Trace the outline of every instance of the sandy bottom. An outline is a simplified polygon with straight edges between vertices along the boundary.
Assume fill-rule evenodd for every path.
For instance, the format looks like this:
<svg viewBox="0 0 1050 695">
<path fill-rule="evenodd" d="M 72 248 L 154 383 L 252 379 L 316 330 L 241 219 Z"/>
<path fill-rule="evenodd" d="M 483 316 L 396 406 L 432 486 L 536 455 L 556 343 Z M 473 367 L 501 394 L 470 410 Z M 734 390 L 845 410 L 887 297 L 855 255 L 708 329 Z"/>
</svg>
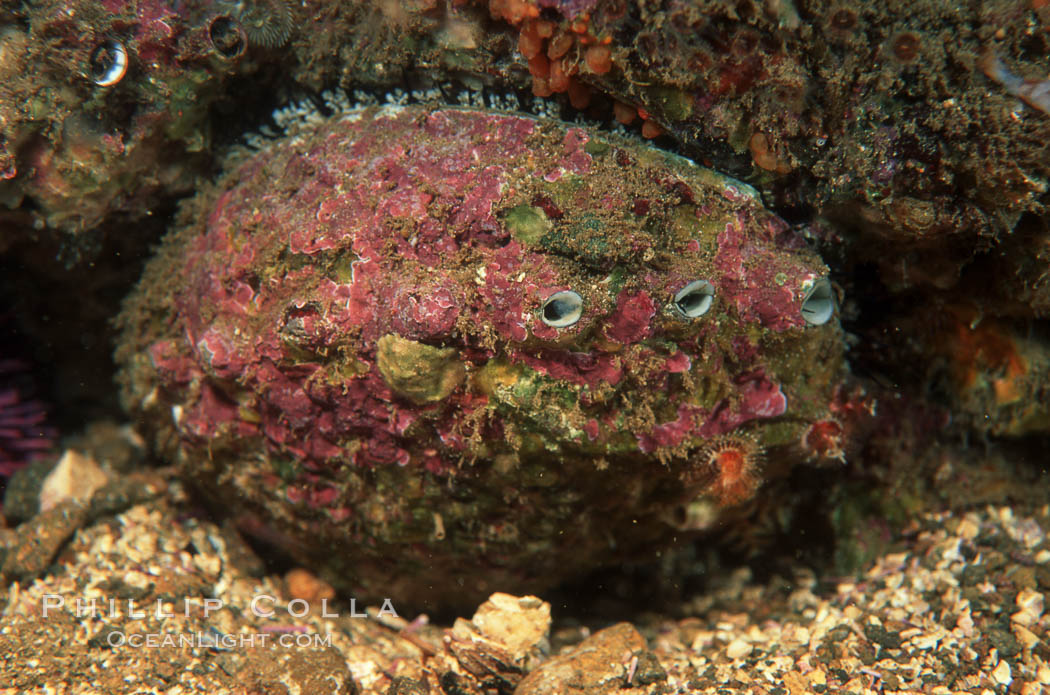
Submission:
<svg viewBox="0 0 1050 695">
<path fill-rule="evenodd" d="M 634 623 L 581 625 L 567 620 L 541 598 L 498 595 L 452 625 L 433 625 L 425 616 L 395 615 L 397 606 L 351 604 L 305 570 L 273 575 L 237 535 L 195 515 L 179 481 L 156 471 L 126 475 L 99 488 L 89 502 L 65 501 L 14 528 L 0 529 L 3 593 L 0 597 L 0 693 L 381 693 L 394 695 L 512 693 L 760 693 L 771 695 L 814 693 L 1050 693 L 1050 656 L 1043 596 L 1050 586 L 1050 505 L 1017 508 L 985 505 L 962 510 L 927 512 L 909 523 L 886 553 L 849 579 L 830 584 L 800 564 L 789 577 L 757 584 L 745 568 L 719 577 L 710 591 L 686 600 L 674 618 L 640 612 Z"/>
</svg>

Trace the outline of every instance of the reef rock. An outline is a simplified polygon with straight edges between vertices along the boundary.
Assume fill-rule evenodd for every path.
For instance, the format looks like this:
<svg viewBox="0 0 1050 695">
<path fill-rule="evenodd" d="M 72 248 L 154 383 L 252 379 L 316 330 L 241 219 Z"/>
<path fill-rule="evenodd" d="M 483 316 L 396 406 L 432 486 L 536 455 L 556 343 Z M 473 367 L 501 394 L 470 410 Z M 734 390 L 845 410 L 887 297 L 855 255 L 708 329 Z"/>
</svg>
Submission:
<svg viewBox="0 0 1050 695">
<path fill-rule="evenodd" d="M 528 592 L 667 540 L 684 526 L 751 497 L 761 480 L 761 462 L 815 460 L 834 452 L 837 427 L 827 407 L 842 372 L 842 341 L 826 266 L 785 223 L 764 209 L 749 187 L 665 152 L 613 135 L 512 112 L 421 106 L 358 109 L 296 131 L 243 161 L 189 206 L 125 307 L 119 352 L 126 405 L 192 483 L 237 515 L 242 527 L 278 545 L 339 588 L 426 605 L 470 604 L 494 590 Z"/>
</svg>

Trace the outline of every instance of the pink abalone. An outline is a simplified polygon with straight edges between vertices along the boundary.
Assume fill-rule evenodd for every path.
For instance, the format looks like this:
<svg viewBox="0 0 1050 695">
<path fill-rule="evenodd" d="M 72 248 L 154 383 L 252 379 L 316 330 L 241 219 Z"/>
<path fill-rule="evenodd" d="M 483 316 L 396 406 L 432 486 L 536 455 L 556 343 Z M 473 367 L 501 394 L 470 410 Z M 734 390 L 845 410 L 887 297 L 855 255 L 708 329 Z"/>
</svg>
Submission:
<svg viewBox="0 0 1050 695">
<path fill-rule="evenodd" d="M 719 477 L 704 446 L 725 434 L 745 437 L 770 460 L 803 460 L 807 429 L 829 418 L 827 403 L 841 374 L 842 343 L 824 263 L 744 185 L 639 142 L 564 123 L 500 111 L 391 106 L 367 108 L 300 130 L 233 167 L 214 188 L 190 203 L 123 312 L 124 337 L 118 352 L 127 407 L 194 484 L 297 558 L 358 595 L 391 596 L 420 605 L 468 604 L 494 590 L 529 592 L 670 539 L 687 505 L 718 506 Z"/>
</svg>

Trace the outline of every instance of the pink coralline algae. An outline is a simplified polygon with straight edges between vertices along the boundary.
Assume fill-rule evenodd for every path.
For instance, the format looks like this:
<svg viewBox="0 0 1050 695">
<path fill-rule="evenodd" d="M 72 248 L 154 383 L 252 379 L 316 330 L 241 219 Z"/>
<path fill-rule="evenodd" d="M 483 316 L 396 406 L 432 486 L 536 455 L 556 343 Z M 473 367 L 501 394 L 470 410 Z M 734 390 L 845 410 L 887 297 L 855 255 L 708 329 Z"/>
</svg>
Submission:
<svg viewBox="0 0 1050 695">
<path fill-rule="evenodd" d="M 757 484 L 726 494 L 729 467 L 712 464 L 708 444 L 719 436 L 743 436 L 767 461 L 821 458 L 806 446 L 811 425 L 834 418 L 827 407 L 842 370 L 842 343 L 825 266 L 784 223 L 764 210 L 747 187 L 675 156 L 611 135 L 514 113 L 413 106 L 368 108 L 298 130 L 244 161 L 183 211 L 183 224 L 168 239 L 123 312 L 124 337 L 118 352 L 127 406 L 195 485 L 296 557 L 357 594 L 397 596 L 421 606 L 468 603 L 492 590 L 534 590 L 670 537 L 672 512 L 683 505 L 740 503 Z"/>
</svg>

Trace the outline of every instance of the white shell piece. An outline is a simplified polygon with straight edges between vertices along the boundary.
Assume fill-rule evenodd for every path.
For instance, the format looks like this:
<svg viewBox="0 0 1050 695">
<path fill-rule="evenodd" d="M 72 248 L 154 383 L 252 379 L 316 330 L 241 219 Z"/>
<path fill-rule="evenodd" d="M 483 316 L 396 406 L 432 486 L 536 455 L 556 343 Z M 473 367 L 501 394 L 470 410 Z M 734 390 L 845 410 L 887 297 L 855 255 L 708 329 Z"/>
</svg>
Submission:
<svg viewBox="0 0 1050 695">
<path fill-rule="evenodd" d="M 544 303 L 540 311 L 541 320 L 547 325 L 557 328 L 569 327 L 577 323 L 582 315 L 583 307 L 582 297 L 576 292 L 569 290 L 564 290 L 551 295 Z"/>
<path fill-rule="evenodd" d="M 680 316 L 691 319 L 697 318 L 706 314 L 712 305 L 715 292 L 714 286 L 706 280 L 696 280 L 686 285 L 675 294 L 673 300 L 673 307 Z"/>
<path fill-rule="evenodd" d="M 100 60 L 106 57 L 112 59 L 112 64 L 108 66 L 103 74 L 97 77 L 93 77 L 95 84 L 105 87 L 117 84 L 126 74 L 128 67 L 128 57 L 127 52 L 123 44 L 116 40 L 111 40 L 95 48 L 91 56 L 92 67 Z"/>
<path fill-rule="evenodd" d="M 800 311 L 803 318 L 808 324 L 816 326 L 822 325 L 828 322 L 834 313 L 835 304 L 834 295 L 830 283 L 825 277 L 816 281 L 811 288 L 807 291 L 802 303 Z"/>
</svg>

